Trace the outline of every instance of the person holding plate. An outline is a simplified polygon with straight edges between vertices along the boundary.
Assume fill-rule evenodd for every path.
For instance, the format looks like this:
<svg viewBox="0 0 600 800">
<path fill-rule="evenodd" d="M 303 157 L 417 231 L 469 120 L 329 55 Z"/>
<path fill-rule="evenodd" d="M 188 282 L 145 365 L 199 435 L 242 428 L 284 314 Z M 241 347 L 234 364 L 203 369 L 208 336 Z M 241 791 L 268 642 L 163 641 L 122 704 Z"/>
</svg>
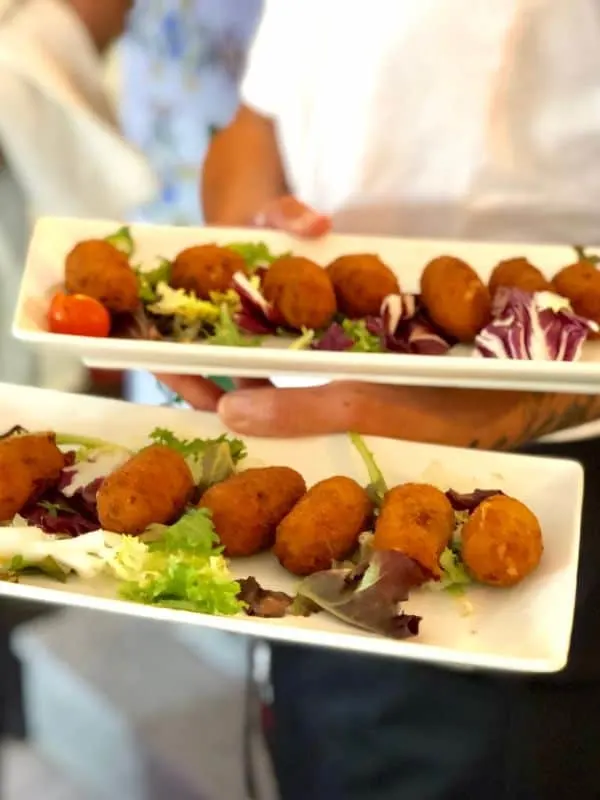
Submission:
<svg viewBox="0 0 600 800">
<path fill-rule="evenodd" d="M 242 85 L 242 103 L 232 124 L 214 139 L 203 173 L 204 216 L 209 224 L 273 226 L 299 236 L 319 236 L 331 229 L 345 233 L 490 240 L 598 243 L 600 191 L 600 10 L 594 0 L 455 0 L 287 2 L 268 0 Z M 271 680 L 274 693 L 273 757 L 283 800 L 398 800 L 561 800 L 573 794 L 580 800 L 600 798 L 600 769 L 597 756 L 600 724 L 600 641 L 596 623 L 600 597 L 600 518 L 599 397 L 520 392 L 476 391 L 335 382 L 312 388 L 277 389 L 267 384 L 244 384 L 230 394 L 199 378 L 166 376 L 166 382 L 196 408 L 217 410 L 228 427 L 246 435 L 295 436 L 356 430 L 365 434 L 484 449 L 517 449 L 578 459 L 585 464 L 587 486 L 576 614 L 569 664 L 561 674 L 540 678 L 473 673 L 277 645 L 272 648 Z"/>
</svg>

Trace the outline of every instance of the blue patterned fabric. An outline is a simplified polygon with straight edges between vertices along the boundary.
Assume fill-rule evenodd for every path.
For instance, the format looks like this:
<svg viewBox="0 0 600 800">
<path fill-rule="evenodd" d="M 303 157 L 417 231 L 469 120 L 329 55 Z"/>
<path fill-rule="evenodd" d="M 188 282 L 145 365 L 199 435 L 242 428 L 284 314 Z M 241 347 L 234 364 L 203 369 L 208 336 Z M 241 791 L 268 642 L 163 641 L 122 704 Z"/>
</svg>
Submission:
<svg viewBox="0 0 600 800">
<path fill-rule="evenodd" d="M 136 5 L 122 49 L 122 122 L 126 135 L 144 152 L 159 175 L 162 183 L 162 195 L 156 202 L 140 211 L 140 217 L 151 222 L 174 224 L 196 224 L 201 218 L 198 199 L 198 174 L 212 132 L 228 123 L 237 105 L 239 80 L 244 67 L 247 50 L 260 16 L 262 0 L 145 0 Z"/>
</svg>

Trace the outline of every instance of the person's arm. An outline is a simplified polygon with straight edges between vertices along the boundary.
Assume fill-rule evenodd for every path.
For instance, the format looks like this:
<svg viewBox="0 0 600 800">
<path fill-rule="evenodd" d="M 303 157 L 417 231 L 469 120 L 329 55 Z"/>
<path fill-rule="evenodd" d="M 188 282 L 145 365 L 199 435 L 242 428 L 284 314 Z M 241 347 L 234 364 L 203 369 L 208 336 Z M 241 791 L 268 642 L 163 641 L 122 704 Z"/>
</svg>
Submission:
<svg viewBox="0 0 600 800">
<path fill-rule="evenodd" d="M 205 160 L 202 174 L 201 189 L 204 217 L 208 224 L 240 226 L 252 225 L 258 213 L 273 200 L 286 194 L 286 181 L 277 143 L 274 125 L 271 120 L 242 105 L 232 123 L 213 138 Z"/>
<path fill-rule="evenodd" d="M 600 396 L 527 392 L 514 392 L 406 387 L 362 387 L 358 384 L 353 384 L 354 389 L 348 387 L 345 398 L 339 398 L 349 416 L 348 423 L 359 423 L 362 415 L 369 413 L 371 421 L 360 425 L 371 429 L 366 432 L 454 446 L 498 450 L 512 450 L 550 434 L 600 419 Z M 386 421 L 381 424 L 375 420 L 379 413 Z M 292 407 L 291 414 L 298 413 Z"/>
<path fill-rule="evenodd" d="M 67 4 L 71 6 L 74 12 L 78 15 L 88 31 L 99 52 L 104 53 L 111 45 L 124 31 L 128 14 L 133 6 L 133 0 L 67 0 Z"/>
<path fill-rule="evenodd" d="M 592 395 L 552 394 L 525 393 L 521 395 L 513 418 L 509 424 L 497 427 L 492 423 L 489 431 L 483 428 L 467 437 L 467 447 L 478 447 L 490 449 L 513 449 L 518 446 L 526 444 L 548 435 L 582 425 L 600 419 L 600 396 Z"/>
<path fill-rule="evenodd" d="M 600 419 L 600 397 L 592 395 L 553 394 L 529 392 L 510 392 L 420 387 L 407 387 L 344 381 L 306 389 L 277 389 L 271 386 L 244 389 L 224 395 L 220 392 L 209 397 L 205 380 L 191 376 L 162 375 L 161 379 L 192 406 L 204 410 L 217 409 L 226 426 L 243 435 L 286 437 L 339 433 L 353 430 L 363 434 L 460 447 L 496 450 L 512 450 L 547 435 Z"/>
</svg>

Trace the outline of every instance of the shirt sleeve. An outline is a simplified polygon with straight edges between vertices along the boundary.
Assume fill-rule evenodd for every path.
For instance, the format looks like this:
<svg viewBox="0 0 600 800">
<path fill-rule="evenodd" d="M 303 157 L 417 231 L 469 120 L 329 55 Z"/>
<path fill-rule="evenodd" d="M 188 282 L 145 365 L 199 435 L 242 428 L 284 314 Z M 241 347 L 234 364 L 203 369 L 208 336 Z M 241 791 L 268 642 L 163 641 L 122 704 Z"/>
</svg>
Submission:
<svg viewBox="0 0 600 800">
<path fill-rule="evenodd" d="M 292 10 L 295 5 L 285 0 L 265 0 L 262 17 L 249 52 L 245 74 L 240 88 L 241 102 L 264 116 L 273 117 L 277 116 L 285 99 L 290 93 L 290 68 L 294 60 L 289 51 L 289 43 L 293 33 Z"/>
</svg>

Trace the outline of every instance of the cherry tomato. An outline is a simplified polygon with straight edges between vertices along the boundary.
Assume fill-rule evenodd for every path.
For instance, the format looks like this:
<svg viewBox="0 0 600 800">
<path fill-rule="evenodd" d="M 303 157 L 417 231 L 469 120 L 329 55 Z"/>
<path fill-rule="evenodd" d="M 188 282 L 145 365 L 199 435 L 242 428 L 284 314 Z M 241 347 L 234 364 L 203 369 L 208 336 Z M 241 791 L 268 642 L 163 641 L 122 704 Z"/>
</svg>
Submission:
<svg viewBox="0 0 600 800">
<path fill-rule="evenodd" d="M 93 298 L 80 294 L 68 295 L 60 291 L 52 299 L 48 313 L 48 323 L 50 331 L 54 333 L 93 337 L 107 337 L 110 331 L 111 319 L 108 310 L 98 301 Z"/>
</svg>

